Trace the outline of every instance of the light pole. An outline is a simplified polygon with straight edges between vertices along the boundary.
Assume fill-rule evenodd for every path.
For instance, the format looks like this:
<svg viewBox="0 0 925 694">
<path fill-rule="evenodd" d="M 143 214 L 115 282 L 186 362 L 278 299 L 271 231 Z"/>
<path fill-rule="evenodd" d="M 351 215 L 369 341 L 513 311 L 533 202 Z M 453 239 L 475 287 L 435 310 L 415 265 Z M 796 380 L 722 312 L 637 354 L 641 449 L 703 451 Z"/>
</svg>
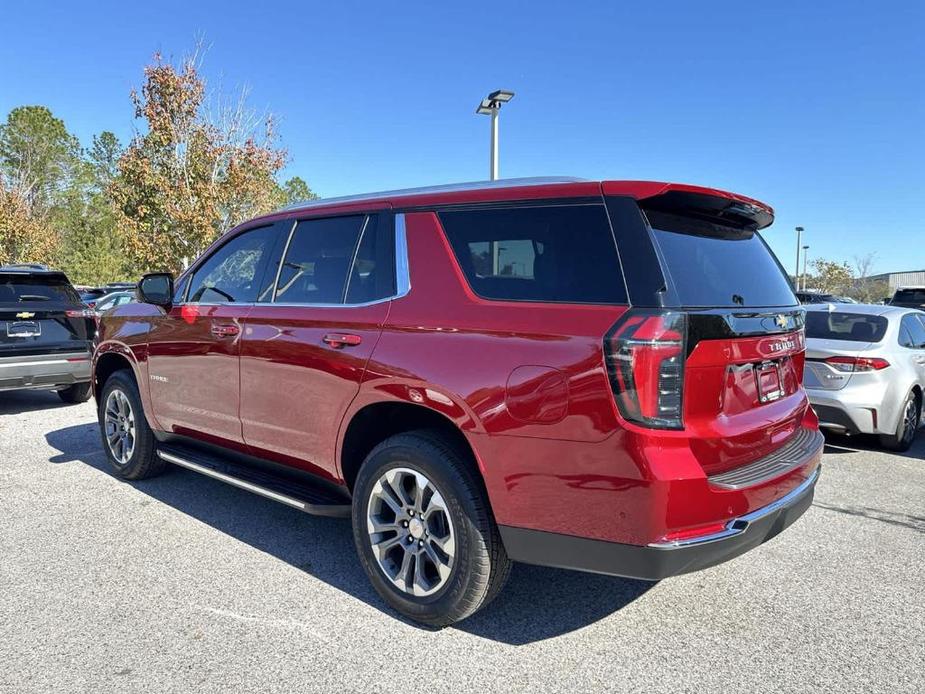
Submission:
<svg viewBox="0 0 925 694">
<path fill-rule="evenodd" d="M 476 111 L 477 115 L 491 115 L 490 158 L 490 180 L 497 180 L 499 175 L 498 132 L 498 118 L 501 105 L 511 100 L 514 96 L 513 92 L 505 90 L 496 90 L 483 99 Z"/>
<path fill-rule="evenodd" d="M 797 226 L 795 229 L 797 233 L 797 249 L 796 262 L 794 276 L 797 290 L 800 290 L 800 264 L 801 242 L 802 233 L 805 229 L 801 226 Z"/>
<path fill-rule="evenodd" d="M 807 277 L 806 271 L 807 267 L 808 253 L 809 246 L 807 245 L 802 246 L 803 254 L 803 263 L 802 286 L 804 292 L 808 288 L 806 287 Z"/>
</svg>

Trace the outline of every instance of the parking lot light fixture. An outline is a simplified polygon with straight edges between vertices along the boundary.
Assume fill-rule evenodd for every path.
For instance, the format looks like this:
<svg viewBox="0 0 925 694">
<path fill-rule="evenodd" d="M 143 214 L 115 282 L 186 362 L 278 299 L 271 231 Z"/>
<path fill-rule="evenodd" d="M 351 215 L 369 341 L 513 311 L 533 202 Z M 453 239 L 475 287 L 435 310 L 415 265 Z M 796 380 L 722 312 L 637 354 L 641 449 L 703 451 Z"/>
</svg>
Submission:
<svg viewBox="0 0 925 694">
<path fill-rule="evenodd" d="M 807 271 L 808 249 L 811 248 L 807 245 L 802 246 L 803 254 L 803 262 L 802 285 L 803 291 L 806 291 L 807 286 Z"/>
<path fill-rule="evenodd" d="M 802 238 L 802 233 L 805 229 L 801 226 L 797 226 L 795 229 L 797 233 L 797 248 L 796 263 L 794 271 L 794 281 L 798 291 L 800 288 L 800 258 Z"/>
<path fill-rule="evenodd" d="M 497 180 L 499 176 L 499 158 L 498 149 L 499 145 L 498 134 L 498 118 L 501 105 L 510 101 L 514 96 L 513 92 L 506 90 L 495 90 L 482 100 L 477 108 L 476 113 L 480 115 L 489 115 L 491 119 L 490 154 L 490 180 Z"/>
</svg>

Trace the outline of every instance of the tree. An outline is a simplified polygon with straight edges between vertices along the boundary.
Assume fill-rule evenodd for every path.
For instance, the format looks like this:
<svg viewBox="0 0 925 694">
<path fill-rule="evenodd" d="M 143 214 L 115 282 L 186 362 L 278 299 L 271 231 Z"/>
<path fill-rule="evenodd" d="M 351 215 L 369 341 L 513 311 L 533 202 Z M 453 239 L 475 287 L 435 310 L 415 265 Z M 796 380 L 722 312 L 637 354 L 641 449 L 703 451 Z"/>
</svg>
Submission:
<svg viewBox="0 0 925 694">
<path fill-rule="evenodd" d="M 816 272 L 812 282 L 815 288 L 825 293 L 836 294 L 846 294 L 852 286 L 854 278 L 850 267 L 845 263 L 825 260 L 820 258 L 813 261 L 812 266 Z"/>
<path fill-rule="evenodd" d="M 23 262 L 52 262 L 57 246 L 57 237 L 46 224 L 44 219 L 35 216 L 29 198 L 20 187 L 13 185 L 0 172 L 0 264 Z"/>
<path fill-rule="evenodd" d="M 869 253 L 865 255 L 854 257 L 855 278 L 852 289 L 849 293 L 852 297 L 864 303 L 875 303 L 890 295 L 889 283 L 882 280 L 875 280 L 870 277 L 876 260 L 876 253 Z"/>
<path fill-rule="evenodd" d="M 108 191 L 117 174 L 118 161 L 122 151 L 120 143 L 113 133 L 105 131 L 94 138 L 81 168 L 76 184 L 72 186 L 63 204 L 52 212 L 51 217 L 62 231 L 61 245 L 57 261 L 73 282 L 95 285 L 136 277 L 137 273 L 127 264 L 121 237 L 117 232 L 115 214 L 108 197 Z"/>
<path fill-rule="evenodd" d="M 129 259 L 140 270 L 166 269 L 180 271 L 187 260 L 198 255 L 208 244 L 229 227 L 252 216 L 271 210 L 279 201 L 279 188 L 275 176 L 285 162 L 285 152 L 276 147 L 272 116 L 258 117 L 246 107 L 246 91 L 233 104 L 212 109 L 205 102 L 205 83 L 198 71 L 198 59 L 195 53 L 176 66 L 164 62 L 155 54 L 154 63 L 145 68 L 145 81 L 140 93 L 132 92 L 136 118 L 144 120 L 144 133 L 136 135 L 118 160 L 117 173 L 108 190 L 117 211 L 117 221 Z"/>
<path fill-rule="evenodd" d="M 9 113 L 6 123 L 0 126 L 0 170 L 4 175 L 9 189 L 16 189 L 34 213 L 41 215 L 58 202 L 63 191 L 71 184 L 80 162 L 80 148 L 77 139 L 68 132 L 63 121 L 53 116 L 50 110 L 43 106 L 22 106 L 14 109 Z"/>
<path fill-rule="evenodd" d="M 281 188 L 282 200 L 283 204 L 290 204 L 317 199 L 318 197 L 311 189 L 304 179 L 298 176 L 294 176 L 284 182 Z"/>
</svg>

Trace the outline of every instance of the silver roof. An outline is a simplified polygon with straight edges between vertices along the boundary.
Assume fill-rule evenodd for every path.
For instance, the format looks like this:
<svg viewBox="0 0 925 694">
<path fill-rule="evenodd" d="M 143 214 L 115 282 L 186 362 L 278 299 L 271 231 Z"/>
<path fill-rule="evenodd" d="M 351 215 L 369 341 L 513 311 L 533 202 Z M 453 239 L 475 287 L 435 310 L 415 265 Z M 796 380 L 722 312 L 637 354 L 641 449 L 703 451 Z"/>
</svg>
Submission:
<svg viewBox="0 0 925 694">
<path fill-rule="evenodd" d="M 588 179 L 569 177 L 554 177 L 530 177 L 503 179 L 492 181 L 478 181 L 385 191 L 304 201 L 291 204 L 277 210 L 279 212 L 338 204 L 390 198 L 404 197 L 425 194 L 486 190 L 490 189 L 568 183 L 584 182 Z"/>
<path fill-rule="evenodd" d="M 827 303 L 803 305 L 803 308 L 808 311 L 837 312 L 871 315 L 894 316 L 916 311 L 916 309 L 890 305 L 868 304 Z"/>
</svg>

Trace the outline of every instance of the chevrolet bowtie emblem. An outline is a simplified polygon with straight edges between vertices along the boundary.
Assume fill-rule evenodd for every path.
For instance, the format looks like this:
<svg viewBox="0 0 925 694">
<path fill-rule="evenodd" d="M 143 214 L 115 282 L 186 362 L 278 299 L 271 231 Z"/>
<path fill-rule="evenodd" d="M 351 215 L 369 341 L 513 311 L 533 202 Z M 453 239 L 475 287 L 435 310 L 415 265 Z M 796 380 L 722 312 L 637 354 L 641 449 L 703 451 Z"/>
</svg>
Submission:
<svg viewBox="0 0 925 694">
<path fill-rule="evenodd" d="M 782 329 L 786 328 L 788 324 L 787 316 L 781 314 L 776 316 L 775 321 L 776 325 Z"/>
<path fill-rule="evenodd" d="M 27 319 L 35 317 L 35 313 L 29 312 L 21 312 L 17 314 L 16 313 L 16 318 L 19 319 Z"/>
</svg>

